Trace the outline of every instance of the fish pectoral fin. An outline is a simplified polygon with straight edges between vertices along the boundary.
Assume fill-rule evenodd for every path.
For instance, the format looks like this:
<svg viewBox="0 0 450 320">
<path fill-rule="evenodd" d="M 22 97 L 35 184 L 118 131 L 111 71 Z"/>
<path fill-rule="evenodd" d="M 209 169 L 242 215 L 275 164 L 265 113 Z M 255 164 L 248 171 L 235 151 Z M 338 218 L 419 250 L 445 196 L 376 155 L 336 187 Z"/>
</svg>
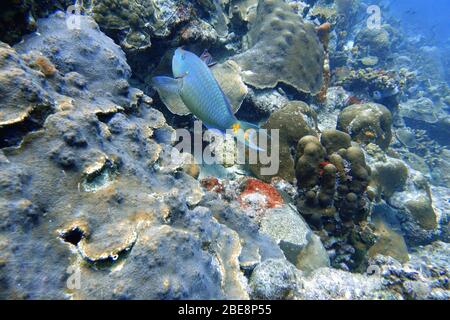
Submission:
<svg viewBox="0 0 450 320">
<path fill-rule="evenodd" d="M 182 79 L 175 79 L 168 77 L 162 76 L 152 78 L 152 85 L 157 91 L 161 99 L 164 104 L 172 113 L 183 116 L 191 113 L 182 100 L 179 93 L 181 88 L 182 83 Z"/>
</svg>

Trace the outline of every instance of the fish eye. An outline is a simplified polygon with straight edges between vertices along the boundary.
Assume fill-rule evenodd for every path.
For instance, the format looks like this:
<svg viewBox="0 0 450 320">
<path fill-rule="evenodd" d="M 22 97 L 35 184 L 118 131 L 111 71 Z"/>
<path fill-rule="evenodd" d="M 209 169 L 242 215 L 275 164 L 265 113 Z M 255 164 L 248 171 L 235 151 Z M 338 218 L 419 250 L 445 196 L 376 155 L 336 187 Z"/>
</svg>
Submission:
<svg viewBox="0 0 450 320">
<path fill-rule="evenodd" d="M 181 55 L 181 59 L 184 60 L 185 60 L 185 56 L 186 57 L 184 53 L 182 54 Z"/>
</svg>

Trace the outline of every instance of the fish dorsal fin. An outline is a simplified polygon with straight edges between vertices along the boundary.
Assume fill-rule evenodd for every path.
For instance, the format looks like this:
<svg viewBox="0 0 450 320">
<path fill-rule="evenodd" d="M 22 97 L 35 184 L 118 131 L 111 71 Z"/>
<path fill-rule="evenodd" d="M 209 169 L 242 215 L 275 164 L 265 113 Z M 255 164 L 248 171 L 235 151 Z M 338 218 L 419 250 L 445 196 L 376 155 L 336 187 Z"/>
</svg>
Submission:
<svg viewBox="0 0 450 320">
<path fill-rule="evenodd" d="M 183 116 L 191 113 L 182 100 L 180 95 L 180 91 L 182 84 L 182 79 L 175 79 L 168 77 L 162 76 L 152 78 L 152 84 L 157 91 L 162 101 L 165 105 L 172 113 Z"/>
</svg>

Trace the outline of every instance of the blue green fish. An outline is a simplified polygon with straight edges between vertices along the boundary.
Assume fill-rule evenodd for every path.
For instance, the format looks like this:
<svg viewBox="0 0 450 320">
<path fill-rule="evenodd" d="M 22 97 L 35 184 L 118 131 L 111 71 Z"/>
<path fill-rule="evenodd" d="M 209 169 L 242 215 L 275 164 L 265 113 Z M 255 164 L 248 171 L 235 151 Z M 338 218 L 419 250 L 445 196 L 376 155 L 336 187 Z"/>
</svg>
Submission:
<svg viewBox="0 0 450 320">
<path fill-rule="evenodd" d="M 175 52 L 172 61 L 172 66 L 173 78 L 162 76 L 153 78 L 153 85 L 158 92 L 161 99 L 168 109 L 175 114 L 181 115 L 194 114 L 209 129 L 213 129 L 218 130 L 223 133 L 227 132 L 232 132 L 236 139 L 253 149 L 263 151 L 254 143 L 256 137 L 256 133 L 261 132 L 260 128 L 256 125 L 241 121 L 236 118 L 233 112 L 229 101 L 223 92 L 208 66 L 206 62 L 193 53 L 178 47 Z"/>
</svg>

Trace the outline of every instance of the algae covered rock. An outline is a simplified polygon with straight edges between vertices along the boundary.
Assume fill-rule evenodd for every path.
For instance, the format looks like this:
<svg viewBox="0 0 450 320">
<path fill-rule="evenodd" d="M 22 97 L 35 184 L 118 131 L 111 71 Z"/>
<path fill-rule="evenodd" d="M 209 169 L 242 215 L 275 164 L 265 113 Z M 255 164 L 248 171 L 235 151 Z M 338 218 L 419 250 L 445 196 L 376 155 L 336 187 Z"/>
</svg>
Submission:
<svg viewBox="0 0 450 320">
<path fill-rule="evenodd" d="M 29 127 L 39 128 L 43 123 L 47 115 L 51 113 L 56 107 L 49 95 L 45 90 L 46 82 L 45 75 L 38 71 L 33 69 L 24 61 L 19 56 L 16 51 L 4 43 L 0 43 L 0 92 L 1 96 L 0 101 L 0 147 L 11 146 L 16 144 L 21 141 L 22 136 L 17 129 L 23 126 L 27 128 L 26 123 L 30 123 Z M 16 135 L 11 135 L 11 131 L 16 131 Z"/>
<path fill-rule="evenodd" d="M 392 138 L 392 133 L 391 129 L 392 125 L 392 116 L 390 111 L 382 105 L 374 103 L 368 103 L 366 104 L 353 105 L 344 109 L 339 115 L 337 129 L 345 132 L 351 135 L 353 139 L 359 143 L 365 144 L 374 143 L 378 145 L 383 149 L 387 149 L 388 148 Z"/>
<path fill-rule="evenodd" d="M 399 261 L 403 263 L 407 262 L 409 260 L 408 249 L 404 239 L 401 233 L 395 230 L 383 221 L 380 219 L 375 220 L 376 233 L 378 238 L 375 244 L 369 249 L 368 253 L 369 257 L 374 257 L 379 254 L 392 257 Z"/>
<path fill-rule="evenodd" d="M 129 93 L 129 87 L 128 80 L 131 75 L 131 70 L 126 60 L 125 54 L 118 45 L 114 43 L 112 39 L 101 33 L 97 24 L 90 16 L 80 16 L 81 30 L 69 29 L 66 24 L 65 16 L 61 11 L 47 18 L 39 21 L 38 31 L 41 36 L 33 36 L 15 47 L 20 52 L 37 51 L 44 55 L 55 65 L 56 69 L 65 75 L 66 81 L 72 84 L 76 89 L 72 89 L 67 95 L 77 94 L 76 88 L 81 91 L 86 88 L 100 99 L 110 96 L 111 100 L 118 104 L 124 103 Z M 94 65 L 94 61 L 102 62 Z"/>
<path fill-rule="evenodd" d="M 440 210 L 435 208 L 434 201 L 440 202 L 444 200 L 439 198 L 443 195 L 434 195 L 432 189 L 423 175 L 416 171 L 410 170 L 408 181 L 403 191 L 394 193 L 389 200 L 389 204 L 397 210 L 397 215 L 401 221 L 400 225 L 406 241 L 409 246 L 425 245 L 430 243 L 437 238 L 445 237 L 445 233 L 439 232 L 439 227 L 447 221 L 445 210 L 445 206 L 440 205 Z M 445 196 L 445 203 L 448 199 Z M 444 224 L 442 227 L 445 228 Z"/>
<path fill-rule="evenodd" d="M 228 60 L 223 63 L 215 65 L 211 68 L 213 74 L 227 98 L 228 98 L 234 112 L 236 113 L 239 109 L 242 103 L 248 92 L 248 88 L 247 87 L 242 80 L 240 67 L 232 60 Z"/>
<path fill-rule="evenodd" d="M 249 283 L 252 293 L 252 299 L 268 299 L 272 300 L 293 299 L 301 286 L 300 278 L 302 273 L 291 264 L 285 260 L 279 259 L 269 259 L 257 266 L 252 274 Z"/>
<path fill-rule="evenodd" d="M 318 38 L 313 25 L 302 21 L 299 16 L 292 12 L 286 3 L 280 0 L 262 0 L 258 2 L 256 19 L 252 25 L 247 36 L 249 49 L 233 58 L 241 67 L 244 81 L 257 89 L 272 88 L 279 83 L 287 84 L 302 92 L 309 93 L 313 95 L 318 93 L 322 87 L 323 77 L 324 50 Z"/>
<path fill-rule="evenodd" d="M 330 261 L 329 256 L 320 239 L 318 236 L 311 232 L 308 236 L 308 243 L 304 249 L 300 253 L 297 257 L 296 266 L 297 268 L 307 274 L 316 270 L 323 267 L 330 267 Z"/>
</svg>

